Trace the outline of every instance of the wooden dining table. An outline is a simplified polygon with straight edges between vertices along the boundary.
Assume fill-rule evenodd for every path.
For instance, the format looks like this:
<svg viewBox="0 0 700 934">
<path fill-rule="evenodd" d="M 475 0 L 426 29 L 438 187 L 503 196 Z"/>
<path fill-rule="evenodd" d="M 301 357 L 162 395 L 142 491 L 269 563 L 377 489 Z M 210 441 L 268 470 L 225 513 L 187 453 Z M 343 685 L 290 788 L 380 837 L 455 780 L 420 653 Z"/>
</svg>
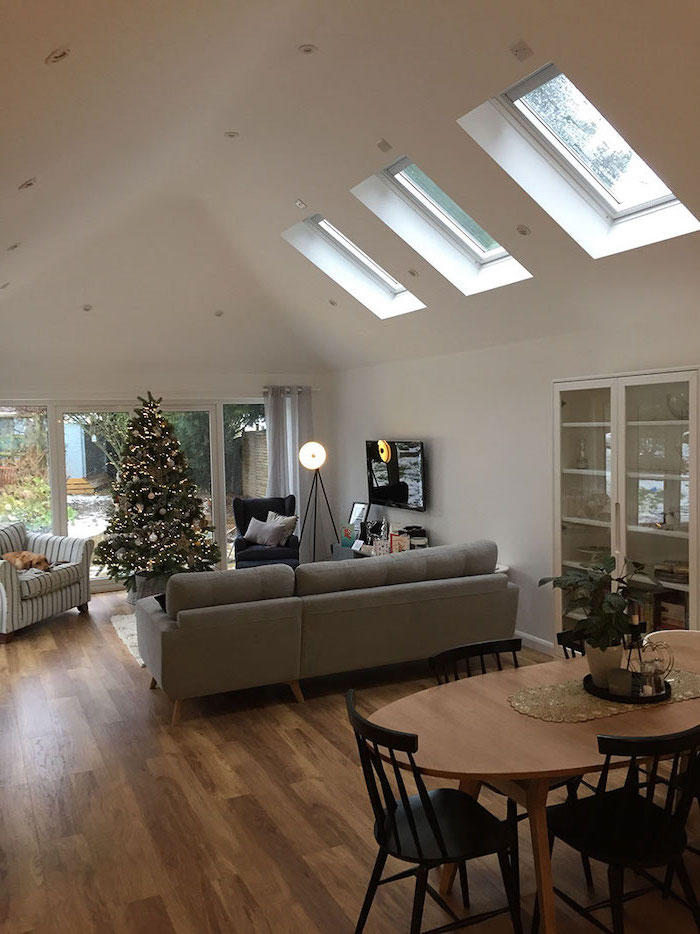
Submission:
<svg viewBox="0 0 700 934">
<path fill-rule="evenodd" d="M 426 689 L 380 708 L 370 719 L 384 726 L 418 735 L 417 765 L 424 775 L 459 781 L 462 790 L 477 798 L 482 784 L 488 783 L 526 808 L 529 821 L 543 932 L 553 934 L 557 931 L 551 861 L 548 842 L 546 805 L 550 784 L 559 778 L 599 772 L 604 761 L 597 748 L 597 735 L 656 735 L 688 729 L 700 723 L 700 699 L 649 706 L 631 706 L 628 713 L 576 723 L 543 721 L 515 711 L 507 699 L 521 689 L 581 678 L 588 672 L 586 659 L 579 657 L 489 673 Z M 672 645 L 676 668 L 700 672 L 700 632 L 674 634 Z M 449 892 L 454 876 L 453 867 L 444 867 L 441 882 L 442 893 Z"/>
</svg>

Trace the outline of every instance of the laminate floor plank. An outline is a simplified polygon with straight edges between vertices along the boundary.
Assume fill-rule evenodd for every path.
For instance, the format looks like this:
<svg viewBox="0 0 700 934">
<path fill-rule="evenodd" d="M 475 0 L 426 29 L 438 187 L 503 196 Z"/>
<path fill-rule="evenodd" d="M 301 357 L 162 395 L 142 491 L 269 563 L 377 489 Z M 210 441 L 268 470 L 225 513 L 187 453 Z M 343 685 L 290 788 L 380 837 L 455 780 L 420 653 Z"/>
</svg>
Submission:
<svg viewBox="0 0 700 934">
<path fill-rule="evenodd" d="M 306 703 L 296 704 L 286 684 L 185 701 L 181 723 L 170 729 L 171 702 L 160 689 L 148 691 L 150 673 L 138 666 L 116 635 L 109 618 L 132 611 L 119 592 L 92 597 L 89 614 L 68 613 L 23 631 L 0 649 L 0 931 L 4 934 L 342 934 L 352 933 L 376 853 L 369 804 L 345 710 L 344 691 L 355 686 L 364 714 L 433 684 L 425 663 L 319 679 L 303 684 Z M 682 934 L 693 931 L 692 919 L 677 902 L 652 894 L 625 906 L 627 934 L 656 934 L 667 929 Z M 413 884 L 410 879 L 379 889 L 366 934 L 396 934 L 409 928 Z M 505 904 L 496 859 L 474 861 L 469 870 L 474 912 Z M 557 845 L 553 871 L 558 884 L 582 902 L 588 899 L 577 855 Z M 528 826 L 520 824 L 524 921 L 528 924 L 535 886 Z M 589 924 L 559 903 L 557 913 L 562 934 L 588 934 Z M 506 934 L 512 929 L 506 915 L 478 926 L 479 934 Z M 595 900 L 606 895 L 606 870 L 594 865 Z M 446 923 L 444 913 L 428 901 L 424 926 Z M 504 817 L 504 799 L 485 790 L 480 800 Z M 700 858 L 690 855 L 686 864 L 700 892 Z M 695 808 L 690 821 L 690 837 L 700 843 L 700 812 Z M 525 650 L 522 661 L 533 665 L 547 658 Z M 456 893 L 452 905 L 461 912 Z"/>
</svg>

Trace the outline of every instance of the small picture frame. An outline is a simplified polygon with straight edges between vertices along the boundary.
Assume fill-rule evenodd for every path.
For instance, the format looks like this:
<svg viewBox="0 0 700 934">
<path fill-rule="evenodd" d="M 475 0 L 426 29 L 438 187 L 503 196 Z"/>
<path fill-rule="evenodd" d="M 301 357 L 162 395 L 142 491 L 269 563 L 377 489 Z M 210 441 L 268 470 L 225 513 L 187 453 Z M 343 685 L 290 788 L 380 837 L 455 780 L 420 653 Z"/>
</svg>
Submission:
<svg viewBox="0 0 700 934">
<path fill-rule="evenodd" d="M 358 523 L 366 521 L 369 509 L 369 503 L 353 502 L 348 522 L 349 525 L 354 525 Z"/>
</svg>

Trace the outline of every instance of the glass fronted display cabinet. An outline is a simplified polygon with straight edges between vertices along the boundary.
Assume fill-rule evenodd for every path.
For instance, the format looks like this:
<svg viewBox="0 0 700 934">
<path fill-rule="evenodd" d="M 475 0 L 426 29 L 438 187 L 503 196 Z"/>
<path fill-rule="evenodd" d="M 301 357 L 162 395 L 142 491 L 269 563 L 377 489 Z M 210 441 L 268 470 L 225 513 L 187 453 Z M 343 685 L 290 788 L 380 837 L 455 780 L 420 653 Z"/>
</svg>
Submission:
<svg viewBox="0 0 700 934">
<path fill-rule="evenodd" d="M 638 610 L 649 629 L 698 628 L 696 593 L 697 580 L 696 459 L 697 373 L 693 370 L 555 382 L 555 574 L 614 554 L 620 571 L 626 559 L 641 562 L 646 566 L 637 579 L 647 597 Z M 557 629 L 576 626 L 576 612 L 565 617 L 558 598 Z"/>
</svg>

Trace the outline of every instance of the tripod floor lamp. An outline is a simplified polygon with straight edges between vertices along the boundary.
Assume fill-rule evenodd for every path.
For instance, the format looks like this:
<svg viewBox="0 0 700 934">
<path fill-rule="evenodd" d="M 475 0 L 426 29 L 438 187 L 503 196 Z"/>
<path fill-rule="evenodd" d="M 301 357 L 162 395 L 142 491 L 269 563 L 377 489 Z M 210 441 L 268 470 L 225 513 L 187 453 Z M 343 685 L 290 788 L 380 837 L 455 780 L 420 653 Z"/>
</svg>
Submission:
<svg viewBox="0 0 700 934">
<path fill-rule="evenodd" d="M 317 442 L 311 441 L 303 444 L 299 451 L 299 461 L 303 467 L 314 472 L 300 535 L 300 546 L 304 539 L 304 535 L 310 508 L 313 501 L 313 555 L 312 560 L 316 561 L 316 538 L 317 528 L 319 485 L 322 492 L 337 542 L 340 541 L 321 474 L 321 468 L 326 461 L 326 452 L 324 446 Z"/>
</svg>

